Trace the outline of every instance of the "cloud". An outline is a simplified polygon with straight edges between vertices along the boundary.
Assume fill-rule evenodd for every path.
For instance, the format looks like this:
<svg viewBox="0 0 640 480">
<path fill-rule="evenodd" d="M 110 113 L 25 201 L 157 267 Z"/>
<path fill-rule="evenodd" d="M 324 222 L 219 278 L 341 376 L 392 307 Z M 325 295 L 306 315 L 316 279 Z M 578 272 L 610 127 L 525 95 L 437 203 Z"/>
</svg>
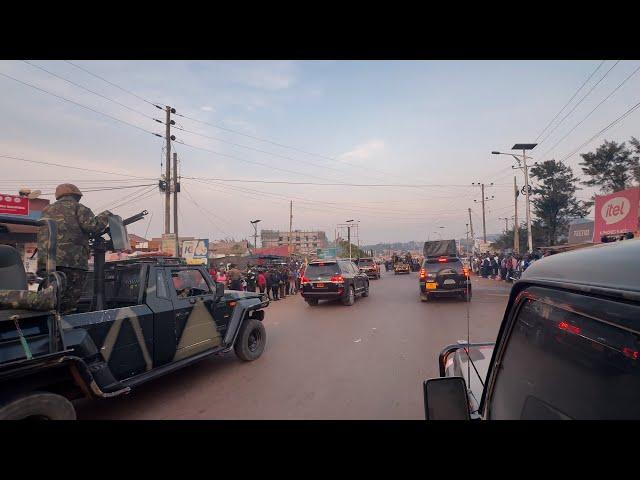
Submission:
<svg viewBox="0 0 640 480">
<path fill-rule="evenodd" d="M 363 162 L 371 159 L 377 156 L 385 149 L 385 144 L 383 140 L 373 139 L 356 146 L 350 150 L 338 156 L 339 159 L 347 161 L 358 161 Z"/>
<path fill-rule="evenodd" d="M 209 106 L 201 106 L 200 108 L 202 111 L 211 112 L 214 110 L 213 107 Z"/>
</svg>

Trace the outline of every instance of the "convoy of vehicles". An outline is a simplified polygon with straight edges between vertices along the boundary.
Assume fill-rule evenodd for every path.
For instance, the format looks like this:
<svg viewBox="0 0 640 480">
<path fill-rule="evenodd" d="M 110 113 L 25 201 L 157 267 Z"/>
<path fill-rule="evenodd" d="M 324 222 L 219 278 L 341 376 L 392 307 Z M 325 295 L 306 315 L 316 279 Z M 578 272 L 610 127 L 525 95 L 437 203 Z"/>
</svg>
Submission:
<svg viewBox="0 0 640 480">
<path fill-rule="evenodd" d="M 181 259 L 156 257 L 104 263 L 104 251 L 125 249 L 128 241 L 125 225 L 131 221 L 112 216 L 106 232 L 111 238 L 107 241 L 100 237 L 93 238 L 95 259 L 93 276 L 75 314 L 61 315 L 58 300 L 54 308 L 42 311 L 0 308 L 0 419 L 74 419 L 76 414 L 70 400 L 82 397 L 107 398 L 125 394 L 140 384 L 215 354 L 233 350 L 240 359 L 247 361 L 256 360 L 265 349 L 266 334 L 262 321 L 269 302 L 265 295 L 227 290 L 210 277 L 204 266 L 186 265 Z M 1 245 L 0 253 L 0 290 L 27 290 L 27 283 L 23 265 L 12 246 Z M 52 245 L 48 253 L 47 284 L 54 285 L 58 297 L 66 279 L 55 269 L 55 222 L 2 218 L 3 222 L 36 225 L 48 228 Z"/>
<path fill-rule="evenodd" d="M 358 258 L 355 263 L 359 268 L 360 272 L 364 273 L 371 279 L 381 279 L 380 267 L 378 263 L 372 258 Z"/>
<path fill-rule="evenodd" d="M 514 284 L 498 335 L 495 343 L 468 344 L 464 342 L 444 348 L 439 357 L 440 378 L 424 381 L 425 412 L 427 419 L 640 419 L 640 322 L 640 271 L 631 259 L 640 259 L 640 240 L 627 240 L 612 244 L 605 244 L 552 256 L 533 263 Z"/>
<path fill-rule="evenodd" d="M 470 277 L 470 270 L 457 255 L 454 240 L 445 240 L 441 241 L 429 241 L 424 243 L 424 258 L 418 278 L 419 284 L 420 300 L 425 302 L 434 297 L 447 296 L 457 296 L 470 302 L 472 295 L 472 285 Z"/>
<path fill-rule="evenodd" d="M 361 271 L 352 261 L 345 259 L 336 259 L 334 260 L 321 260 L 310 262 L 307 266 L 301 280 L 301 295 L 310 306 L 316 306 L 320 300 L 339 300 L 345 305 L 353 305 L 358 295 L 365 297 L 369 296 L 369 276 Z"/>
</svg>

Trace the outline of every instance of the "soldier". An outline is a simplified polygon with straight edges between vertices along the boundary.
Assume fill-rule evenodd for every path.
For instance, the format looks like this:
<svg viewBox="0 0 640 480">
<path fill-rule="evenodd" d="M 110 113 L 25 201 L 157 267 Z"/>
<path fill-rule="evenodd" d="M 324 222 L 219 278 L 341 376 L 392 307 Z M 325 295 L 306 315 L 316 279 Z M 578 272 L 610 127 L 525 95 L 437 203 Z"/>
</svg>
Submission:
<svg viewBox="0 0 640 480">
<path fill-rule="evenodd" d="M 80 203 L 82 193 L 74 184 L 61 184 L 56 189 L 55 194 L 56 202 L 44 208 L 42 212 L 42 218 L 47 218 L 57 221 L 56 269 L 64 273 L 67 281 L 66 287 L 61 296 L 61 313 L 68 313 L 74 310 L 81 295 L 88 269 L 88 261 L 90 253 L 89 244 L 90 235 L 99 235 L 108 227 L 108 217 L 112 213 L 106 210 L 95 217 L 90 209 Z M 46 252 L 46 229 L 41 228 L 38 234 L 39 252 Z M 39 255 L 38 264 L 38 270 L 46 270 L 46 259 L 44 255 Z"/>
</svg>

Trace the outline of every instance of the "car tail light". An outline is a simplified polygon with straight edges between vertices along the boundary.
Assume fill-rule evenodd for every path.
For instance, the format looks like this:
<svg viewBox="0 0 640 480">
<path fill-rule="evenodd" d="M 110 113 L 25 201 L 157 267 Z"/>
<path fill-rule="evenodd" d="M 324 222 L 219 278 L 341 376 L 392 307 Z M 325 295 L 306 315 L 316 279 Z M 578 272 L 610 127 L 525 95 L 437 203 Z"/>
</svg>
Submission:
<svg viewBox="0 0 640 480">
<path fill-rule="evenodd" d="M 581 330 L 580 328 L 570 324 L 564 321 L 563 321 L 558 324 L 558 326 L 560 329 L 577 335 L 580 334 Z"/>
<path fill-rule="evenodd" d="M 445 257 L 440 257 L 439 259 L 438 257 L 438 262 L 445 263 L 443 262 L 447 262 L 448 259 Z"/>
<path fill-rule="evenodd" d="M 426 269 L 422 268 L 420 271 L 419 276 L 420 279 L 425 279 L 427 275 Z"/>
<path fill-rule="evenodd" d="M 462 273 L 467 277 L 469 277 L 469 269 L 467 267 L 463 267 L 462 269 Z"/>
<path fill-rule="evenodd" d="M 627 347 L 624 347 L 622 351 L 625 356 L 634 360 L 638 360 L 639 354 L 639 352 Z"/>
<path fill-rule="evenodd" d="M 335 275 L 331 277 L 331 282 L 338 283 L 343 283 L 344 281 L 344 277 L 343 279 L 342 275 Z"/>
</svg>

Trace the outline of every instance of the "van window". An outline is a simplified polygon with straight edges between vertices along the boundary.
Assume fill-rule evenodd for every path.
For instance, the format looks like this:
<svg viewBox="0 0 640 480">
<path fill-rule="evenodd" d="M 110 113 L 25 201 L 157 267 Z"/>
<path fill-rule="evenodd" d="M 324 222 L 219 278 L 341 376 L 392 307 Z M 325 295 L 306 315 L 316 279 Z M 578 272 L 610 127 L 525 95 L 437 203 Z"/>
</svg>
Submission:
<svg viewBox="0 0 640 480">
<path fill-rule="evenodd" d="M 524 300 L 519 310 L 504 352 L 493 390 L 488 401 L 487 417 L 493 419 L 640 419 L 640 337 L 637 328 L 629 328 L 640 309 L 631 305 L 574 294 L 555 294 L 552 290 L 535 288 L 542 296 L 534 295 Z M 583 310 L 589 312 L 588 316 L 577 313 Z"/>
</svg>

